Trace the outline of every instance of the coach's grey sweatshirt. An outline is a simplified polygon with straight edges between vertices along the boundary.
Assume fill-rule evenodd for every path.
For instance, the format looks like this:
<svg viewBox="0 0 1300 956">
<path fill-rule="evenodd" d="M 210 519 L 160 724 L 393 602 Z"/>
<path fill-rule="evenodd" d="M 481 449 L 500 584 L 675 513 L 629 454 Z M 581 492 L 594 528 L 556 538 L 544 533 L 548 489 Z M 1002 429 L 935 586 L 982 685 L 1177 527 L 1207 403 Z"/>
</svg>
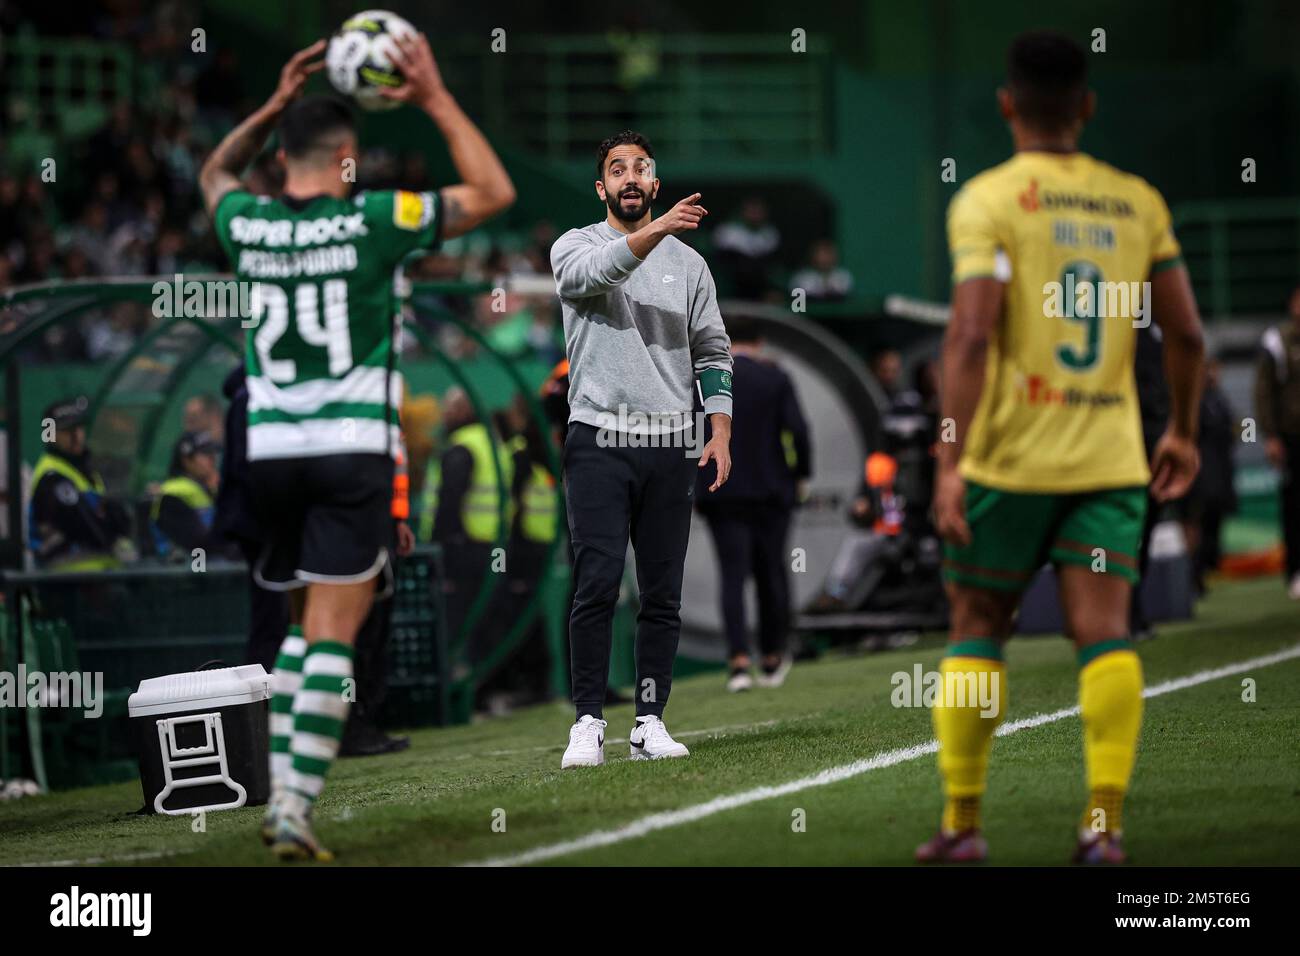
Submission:
<svg viewBox="0 0 1300 956">
<path fill-rule="evenodd" d="M 569 420 L 641 434 L 658 434 L 676 430 L 691 419 L 696 378 L 702 381 L 705 413 L 732 413 L 730 344 L 716 301 L 715 283 L 702 256 L 678 239 L 668 235 L 642 261 L 632 253 L 625 235 L 604 221 L 563 234 L 551 247 L 551 261 L 562 306 L 567 355 L 570 363 Z"/>
</svg>

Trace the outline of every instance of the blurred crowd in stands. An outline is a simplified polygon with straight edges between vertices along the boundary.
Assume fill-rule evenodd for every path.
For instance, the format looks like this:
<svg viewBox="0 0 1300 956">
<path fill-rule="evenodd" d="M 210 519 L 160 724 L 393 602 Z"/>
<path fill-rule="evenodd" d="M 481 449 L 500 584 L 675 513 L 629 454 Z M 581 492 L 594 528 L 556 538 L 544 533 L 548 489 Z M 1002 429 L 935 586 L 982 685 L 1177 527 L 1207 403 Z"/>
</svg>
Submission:
<svg viewBox="0 0 1300 956">
<path fill-rule="evenodd" d="M 21 20 L 0 0 L 0 22 L 10 29 L 27 22 L 48 38 L 70 32 L 129 44 L 150 97 L 105 106 L 104 113 L 79 134 L 65 134 L 11 109 L 0 131 L 0 291 L 25 283 L 137 275 L 203 274 L 228 269 L 197 191 L 197 173 L 210 147 L 257 104 L 257 91 L 249 88 L 239 50 L 224 46 L 196 56 L 190 49 L 195 10 L 183 0 L 85 5 L 84 17 L 65 5 L 47 12 L 24 9 Z M 484 296 L 442 295 L 424 305 L 447 307 L 485 332 L 491 344 L 512 357 L 532 354 L 549 365 L 563 353 L 557 306 L 550 285 L 549 247 L 557 232 L 550 222 L 540 221 L 508 233 L 474 234 L 447 243 L 440 251 L 410 265 L 409 279 L 500 283 L 505 278 L 511 291 L 503 304 Z M 852 276 L 840 264 L 833 240 L 813 241 L 802 267 L 790 268 L 797 253 L 786 247 L 763 199 L 751 195 L 702 239 L 724 297 L 782 301 L 797 287 L 812 301 L 843 300 L 852 292 Z M 54 326 L 28 357 L 37 361 L 102 361 L 123 354 L 147 327 L 150 316 L 136 305 L 120 303 L 89 314 L 76 326 Z M 422 152 L 369 149 L 358 161 L 358 188 L 434 189 Z M 278 165 L 268 151 L 250 168 L 245 181 L 255 193 L 274 194 L 281 186 Z M 441 346 L 455 357 L 473 352 L 473 346 L 451 326 L 434 326 Z M 42 152 L 53 152 L 55 180 L 49 183 Z"/>
</svg>

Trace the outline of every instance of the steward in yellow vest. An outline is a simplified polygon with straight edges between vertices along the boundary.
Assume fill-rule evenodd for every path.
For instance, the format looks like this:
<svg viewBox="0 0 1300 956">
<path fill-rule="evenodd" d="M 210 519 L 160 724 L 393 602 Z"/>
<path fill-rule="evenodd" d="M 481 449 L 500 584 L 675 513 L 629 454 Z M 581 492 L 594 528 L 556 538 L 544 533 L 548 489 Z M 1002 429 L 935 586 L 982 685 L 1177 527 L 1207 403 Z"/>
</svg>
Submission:
<svg viewBox="0 0 1300 956">
<path fill-rule="evenodd" d="M 217 485 L 220 445 L 205 432 L 186 432 L 180 437 L 173 451 L 170 477 L 163 482 L 153 500 L 150 515 L 150 528 L 158 555 L 162 557 L 178 556 L 187 560 L 194 549 L 208 546 L 215 510 L 211 489 Z"/>
<path fill-rule="evenodd" d="M 555 540 L 558 526 L 558 516 L 556 480 L 549 470 L 533 458 L 525 435 L 521 434 L 511 439 L 508 445 L 513 457 L 514 480 L 512 485 L 516 516 L 514 531 L 521 540 L 544 546 Z"/>
<path fill-rule="evenodd" d="M 455 429 L 448 437 L 448 447 L 440 459 L 431 461 L 425 484 L 421 522 L 420 537 L 450 544 L 469 542 L 487 545 L 497 540 L 501 535 L 502 487 L 509 491 L 514 475 L 513 462 L 506 448 L 498 442 L 494 457 L 492 439 L 486 426 L 476 421 Z M 513 518 L 514 504 L 508 500 L 505 506 L 507 524 Z"/>
<path fill-rule="evenodd" d="M 123 507 L 107 498 L 103 480 L 92 466 L 86 444 L 84 417 L 89 404 L 84 396 L 52 404 L 44 413 L 42 427 L 53 427 L 53 439 L 37 462 L 31 477 L 31 496 L 28 506 L 29 548 L 41 569 L 69 571 L 101 570 L 121 566 L 117 553 L 129 551 L 130 521 Z"/>
</svg>

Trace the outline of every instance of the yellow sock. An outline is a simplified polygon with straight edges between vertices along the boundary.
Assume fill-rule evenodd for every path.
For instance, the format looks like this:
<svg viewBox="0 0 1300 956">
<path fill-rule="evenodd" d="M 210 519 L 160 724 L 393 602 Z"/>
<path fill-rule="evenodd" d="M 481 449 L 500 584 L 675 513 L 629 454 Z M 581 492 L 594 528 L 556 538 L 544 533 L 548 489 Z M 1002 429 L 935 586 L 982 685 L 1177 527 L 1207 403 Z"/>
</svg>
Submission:
<svg viewBox="0 0 1300 956">
<path fill-rule="evenodd" d="M 1095 787 L 1090 790 L 1089 799 L 1080 824 L 1081 831 L 1090 832 L 1106 832 L 1116 836 L 1122 834 L 1122 809 L 1125 791 L 1114 787 Z"/>
<path fill-rule="evenodd" d="M 1122 805 L 1134 764 L 1143 708 L 1142 690 L 1143 682 L 1140 660 L 1125 639 L 1094 644 L 1080 652 L 1079 698 L 1084 731 L 1085 761 L 1090 797 L 1081 825 L 1085 831 L 1120 834 Z"/>
<path fill-rule="evenodd" d="M 941 827 L 945 833 L 960 833 L 968 830 L 981 828 L 981 805 L 982 797 L 978 795 L 964 796 L 947 795 L 941 819 Z"/>
<path fill-rule="evenodd" d="M 998 642 L 988 639 L 967 639 L 951 645 L 940 667 L 943 685 L 932 709 L 932 718 L 940 747 L 938 759 L 946 799 L 941 826 L 948 833 L 980 828 L 980 803 L 985 787 L 989 752 L 994 731 L 1006 711 L 1007 692 L 1005 667 Z"/>
</svg>

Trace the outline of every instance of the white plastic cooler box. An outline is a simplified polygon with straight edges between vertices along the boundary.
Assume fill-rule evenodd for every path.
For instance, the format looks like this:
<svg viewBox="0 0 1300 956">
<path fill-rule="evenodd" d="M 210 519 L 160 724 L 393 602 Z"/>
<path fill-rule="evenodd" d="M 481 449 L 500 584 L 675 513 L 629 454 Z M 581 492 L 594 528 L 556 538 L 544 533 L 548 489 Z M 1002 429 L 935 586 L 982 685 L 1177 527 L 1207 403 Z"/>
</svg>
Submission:
<svg viewBox="0 0 1300 956">
<path fill-rule="evenodd" d="M 176 815 L 265 804 L 270 792 L 269 767 L 268 715 L 271 678 L 259 663 L 144 679 L 127 703 L 138 758 L 146 812 Z"/>
</svg>

